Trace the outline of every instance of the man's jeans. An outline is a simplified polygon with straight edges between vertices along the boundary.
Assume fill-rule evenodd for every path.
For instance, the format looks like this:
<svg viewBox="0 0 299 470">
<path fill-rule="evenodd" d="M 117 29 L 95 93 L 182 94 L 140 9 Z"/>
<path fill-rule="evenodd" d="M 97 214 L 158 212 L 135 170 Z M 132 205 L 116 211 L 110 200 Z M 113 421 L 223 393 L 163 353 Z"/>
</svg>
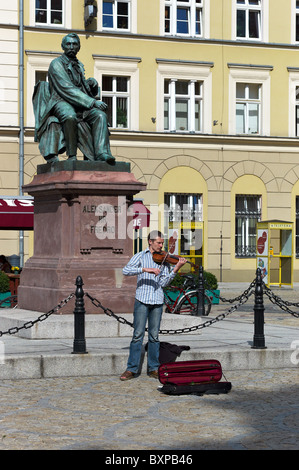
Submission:
<svg viewBox="0 0 299 470">
<path fill-rule="evenodd" d="M 144 304 L 135 299 L 134 312 L 134 331 L 132 340 L 130 344 L 130 352 L 127 365 L 127 369 L 134 373 L 137 373 L 139 369 L 141 354 L 143 340 L 145 332 L 146 323 L 148 319 L 148 372 L 157 370 L 160 364 L 159 361 L 159 355 L 160 345 L 158 336 L 160 327 L 163 305 L 152 305 Z"/>
</svg>

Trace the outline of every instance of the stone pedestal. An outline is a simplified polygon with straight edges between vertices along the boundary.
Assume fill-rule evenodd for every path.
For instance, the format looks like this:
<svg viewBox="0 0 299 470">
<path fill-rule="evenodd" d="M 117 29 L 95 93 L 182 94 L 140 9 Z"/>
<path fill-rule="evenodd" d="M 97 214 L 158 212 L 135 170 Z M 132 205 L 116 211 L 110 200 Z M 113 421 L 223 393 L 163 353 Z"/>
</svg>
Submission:
<svg viewBox="0 0 299 470">
<path fill-rule="evenodd" d="M 84 291 L 97 298 L 106 307 L 117 313 L 132 313 L 136 284 L 136 277 L 124 277 L 121 270 L 133 255 L 132 226 L 132 215 L 127 212 L 135 194 L 146 189 L 146 184 L 138 182 L 130 171 L 130 164 L 118 162 L 113 167 L 104 162 L 66 161 L 53 164 L 40 165 L 32 182 L 24 187 L 25 191 L 34 197 L 34 255 L 26 262 L 22 272 L 18 292 L 18 304 L 20 308 L 42 312 L 48 312 L 71 293 L 75 291 L 75 281 L 78 274 L 82 277 L 84 284 Z M 103 313 L 103 311 L 93 306 L 90 301 L 86 300 L 86 313 Z M 71 302 L 62 309 L 60 313 L 73 313 L 74 302 Z"/>
</svg>

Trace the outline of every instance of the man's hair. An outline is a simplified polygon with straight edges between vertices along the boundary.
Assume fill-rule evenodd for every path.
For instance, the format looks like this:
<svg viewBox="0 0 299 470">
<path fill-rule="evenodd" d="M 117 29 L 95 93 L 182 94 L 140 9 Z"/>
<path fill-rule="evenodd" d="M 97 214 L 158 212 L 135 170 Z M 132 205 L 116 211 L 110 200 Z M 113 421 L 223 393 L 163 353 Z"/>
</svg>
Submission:
<svg viewBox="0 0 299 470">
<path fill-rule="evenodd" d="M 80 47 L 80 40 L 79 36 L 75 33 L 71 33 L 67 34 L 67 35 L 63 37 L 61 45 L 64 50 L 64 45 L 67 40 L 68 36 L 69 37 L 75 38 L 78 42 L 78 43 Z"/>
<path fill-rule="evenodd" d="M 164 239 L 164 237 L 163 233 L 157 230 L 155 230 L 151 232 L 148 235 L 148 243 L 150 239 L 152 241 L 153 241 L 157 238 L 161 238 Z"/>
</svg>

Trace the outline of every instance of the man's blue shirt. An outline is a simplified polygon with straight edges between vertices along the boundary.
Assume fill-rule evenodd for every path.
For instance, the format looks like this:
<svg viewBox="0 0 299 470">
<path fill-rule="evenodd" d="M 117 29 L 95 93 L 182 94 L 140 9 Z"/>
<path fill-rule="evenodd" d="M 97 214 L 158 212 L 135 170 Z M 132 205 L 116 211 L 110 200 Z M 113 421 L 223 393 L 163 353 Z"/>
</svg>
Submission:
<svg viewBox="0 0 299 470">
<path fill-rule="evenodd" d="M 176 275 L 167 263 L 160 265 L 154 262 L 153 257 L 148 247 L 147 249 L 134 255 L 128 263 L 123 269 L 123 275 L 130 276 L 137 275 L 137 285 L 135 298 L 144 304 L 159 305 L 164 303 L 163 287 L 168 285 Z M 157 276 L 151 273 L 142 272 L 142 268 L 159 268 L 162 272 Z"/>
</svg>

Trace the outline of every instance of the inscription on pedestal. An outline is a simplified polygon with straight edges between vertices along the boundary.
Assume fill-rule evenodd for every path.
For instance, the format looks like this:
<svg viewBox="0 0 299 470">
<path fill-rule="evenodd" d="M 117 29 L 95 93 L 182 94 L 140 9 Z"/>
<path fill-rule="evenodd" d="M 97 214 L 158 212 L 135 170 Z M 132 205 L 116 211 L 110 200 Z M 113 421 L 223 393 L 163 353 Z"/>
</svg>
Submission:
<svg viewBox="0 0 299 470">
<path fill-rule="evenodd" d="M 81 220 L 81 244 L 80 249 L 81 253 L 90 253 L 94 250 L 100 249 L 103 250 L 110 250 L 115 253 L 124 253 L 127 236 L 127 225 L 133 217 L 127 214 L 126 197 L 124 196 L 113 197 L 99 196 L 86 196 L 81 198 L 80 204 L 81 210 L 80 216 Z"/>
</svg>

